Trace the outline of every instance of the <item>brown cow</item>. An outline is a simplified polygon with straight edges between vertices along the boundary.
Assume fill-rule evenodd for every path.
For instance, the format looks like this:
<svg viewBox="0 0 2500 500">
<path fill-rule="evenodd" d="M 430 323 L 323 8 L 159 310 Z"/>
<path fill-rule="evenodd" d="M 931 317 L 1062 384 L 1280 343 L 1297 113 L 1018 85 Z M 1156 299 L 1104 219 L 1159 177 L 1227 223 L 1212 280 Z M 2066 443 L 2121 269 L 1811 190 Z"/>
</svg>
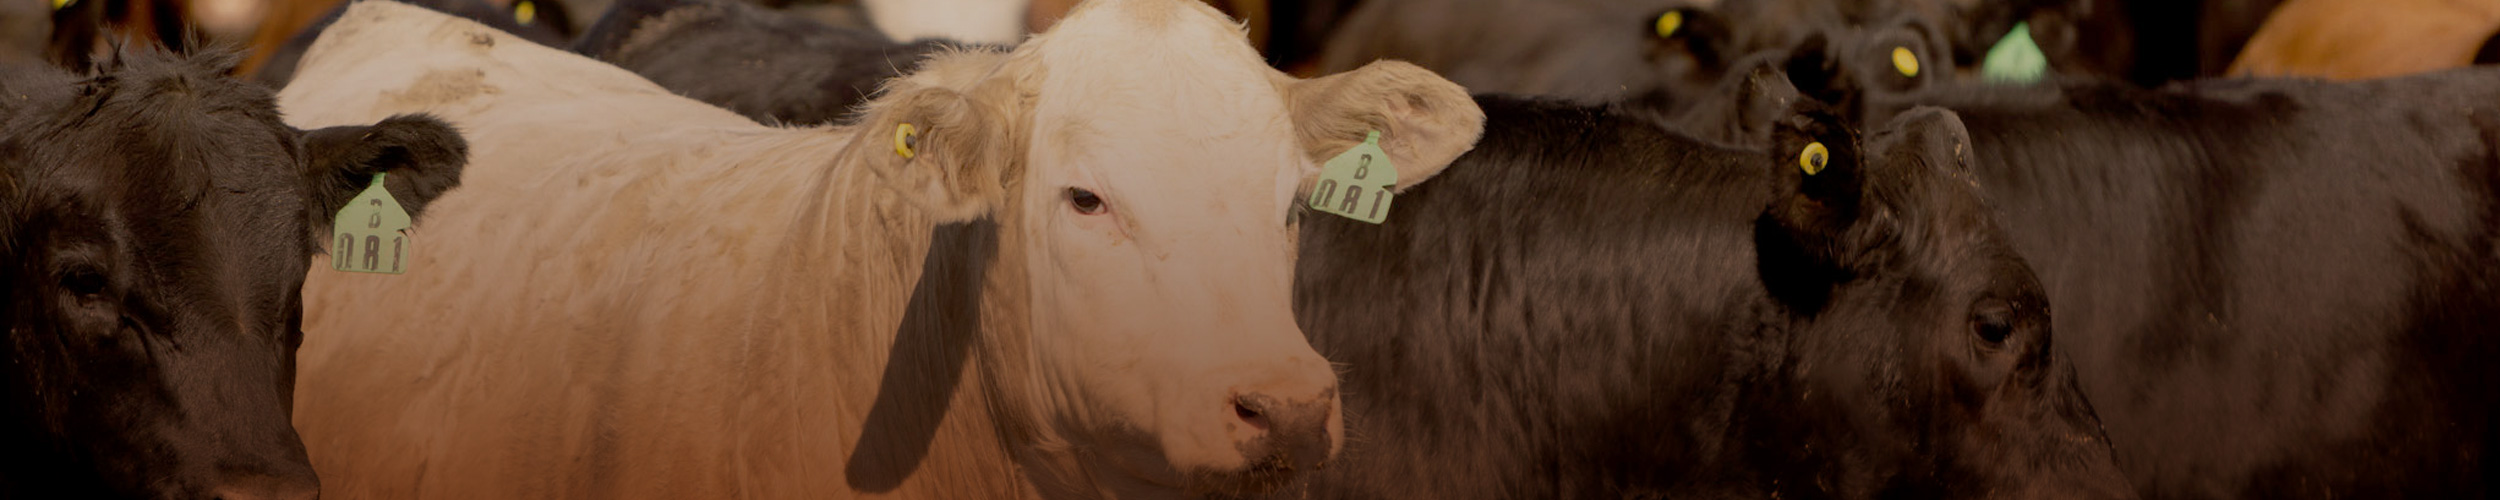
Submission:
<svg viewBox="0 0 2500 500">
<path fill-rule="evenodd" d="M 2339 79 L 2363 79 L 2396 76 L 2472 65 L 2480 48 L 2500 30 L 2500 2 L 2488 0 L 2290 0 L 2276 9 L 2233 62 L 2228 74 L 2243 76 L 2309 76 Z"/>
</svg>

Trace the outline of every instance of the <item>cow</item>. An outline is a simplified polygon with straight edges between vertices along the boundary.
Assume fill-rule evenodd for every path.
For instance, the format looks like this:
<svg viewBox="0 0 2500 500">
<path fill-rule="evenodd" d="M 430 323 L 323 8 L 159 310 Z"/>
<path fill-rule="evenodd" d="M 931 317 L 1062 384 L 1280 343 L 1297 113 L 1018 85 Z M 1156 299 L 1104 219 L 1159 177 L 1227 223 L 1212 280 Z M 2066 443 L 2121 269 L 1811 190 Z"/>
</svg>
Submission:
<svg viewBox="0 0 2500 500">
<path fill-rule="evenodd" d="M 1294 305 L 1314 348 L 1346 368 L 1341 375 L 1349 439 L 1341 462 L 1313 479 L 1314 498 L 2133 498 L 2064 356 L 2052 349 L 2051 303 L 1993 226 L 1981 195 L 1966 185 L 1967 139 L 1950 112 L 1914 113 L 1862 139 L 1819 103 L 1757 91 L 1793 105 L 1772 128 L 1781 140 L 1769 149 L 1714 146 L 1606 107 L 1481 95 L 1487 131 L 1476 147 L 1435 178 L 1396 197 L 1388 221 L 1376 225 L 1323 214 L 1304 222 Z"/>
<path fill-rule="evenodd" d="M 1575 0 L 1368 0 L 1355 7 L 1337 27 L 1318 63 L 1320 73 L 1344 70 L 1377 59 L 1409 60 L 1440 72 L 1478 92 L 1558 96 L 1586 102 L 1606 102 L 1654 92 L 1682 100 L 1708 100 L 1722 79 L 1743 77 L 1743 72 L 1730 72 L 1754 53 L 1786 50 L 1811 36 L 1838 37 L 1842 31 L 1898 31 L 1917 44 L 1884 47 L 1887 58 L 1898 48 L 1904 72 L 1918 78 L 1954 78 L 1979 66 L 1982 57 L 2020 22 L 2031 21 L 2030 31 L 2053 60 L 2064 60 L 2070 28 L 2059 22 L 2072 7 L 2068 1 L 1970 2 L 1955 0 L 1892 0 L 1872 2 L 1834 2 L 1815 0 L 1655 0 L 1621 1 Z"/>
<path fill-rule="evenodd" d="M 430 201 L 457 186 L 467 150 L 458 132 L 429 116 L 396 116 L 359 124 L 300 130 L 282 123 L 268 89 L 224 76 L 237 58 L 227 54 L 181 55 L 134 47 L 100 61 L 98 73 L 75 74 L 45 66 L 0 67 L 0 263 L 1 338 L 0 362 L 0 498 L 165 498 L 312 499 L 319 484 L 289 418 L 304 314 L 299 292 L 335 214 L 383 173 L 389 193 L 420 217 Z"/>
<path fill-rule="evenodd" d="M 974 46 L 942 39 L 925 39 L 904 43 L 890 41 L 876 31 L 829 26 L 801 16 L 761 8 L 736 0 L 619 0 L 573 47 L 573 51 L 628 69 L 676 93 L 735 111 L 757 121 L 801 125 L 844 123 L 880 84 L 934 54 Z"/>
<path fill-rule="evenodd" d="M 1764 406 L 1812 392 L 1872 397 L 1928 398 L 1935 394 L 1884 388 L 1730 383 L 1718 393 L 1679 390 L 1596 394 L 1577 405 L 1520 403 L 1521 398 L 1626 385 L 1617 380 L 1580 388 L 1554 384 L 1599 377 L 1593 373 L 1547 373 L 1536 368 L 1639 371 L 1641 388 L 1689 384 L 1708 376 L 1812 371 L 1756 352 L 1685 352 L 1676 344 L 1732 348 L 1739 331 L 1805 331 L 1804 325 L 1891 324 L 1890 320 L 1806 311 L 1751 318 L 1768 307 L 1759 288 L 1704 290 L 1716 301 L 1697 306 L 1668 299 L 1602 304 L 1590 315 L 1688 311 L 1690 315 L 1547 334 L 1551 324 L 1488 323 L 1474 292 L 1436 288 L 1469 285 L 1491 266 L 1512 292 L 1528 298 L 1569 290 L 1608 296 L 1634 296 L 1701 278 L 1640 273 L 1657 281 L 1622 281 L 1594 287 L 1545 272 L 1564 267 L 1591 274 L 1618 273 L 1646 262 L 1706 262 L 1733 257 L 1696 255 L 1684 232 L 1667 231 L 1636 242 L 1615 241 L 1620 233 L 1650 234 L 1639 222 L 1688 213 L 1728 214 L 1730 224 L 1750 222 L 1774 192 L 1774 165 L 1794 165 L 1797 150 L 1775 159 L 1758 150 L 1716 146 L 1642 121 L 1642 110 L 1481 95 L 1475 102 L 1488 112 L 1485 140 L 1445 172 L 1391 206 L 1391 223 L 1381 226 L 1305 214 L 1295 309 L 1316 350 L 1345 369 L 1349 415 L 1349 447 L 1345 466 L 1324 473 L 1313 486 L 1320 497 L 1579 498 L 1596 491 L 1652 491 L 1674 496 L 1712 489 L 1802 495 L 1818 475 L 1887 478 L 1889 488 L 1966 495 L 1986 488 L 2123 497 L 2126 491 L 2068 368 L 2035 337 L 2020 349 L 1989 352 L 2024 367 L 1972 380 L 2013 380 L 1998 408 L 2037 403 L 2064 409 L 2011 422 L 1970 422 L 1952 412 L 1885 414 L 1872 408 L 1831 407 L 1870 425 L 1908 426 L 1870 435 L 1902 436 L 1902 442 L 1833 436 L 1821 449 L 1929 446 L 1974 432 L 2084 437 L 2011 445 L 2006 453 L 2030 453 L 2064 467 L 1993 469 L 1988 461 L 1945 462 L 1891 455 L 1826 461 L 1781 450 L 1796 443 L 1730 433 L 1700 438 L 1619 434 L 1679 407 L 1713 407 L 1714 394 L 1743 395 Z M 1846 133 L 1821 103 L 1803 99 L 1773 67 L 1743 81 L 1746 116 L 1805 120 L 1834 134 Z M 744 78 L 750 104 L 789 108 L 821 107 L 827 92 L 769 93 L 775 78 Z M 1963 269 L 1983 270 L 2007 294 L 2033 293 L 2019 263 L 1980 252 Z M 1549 255 L 1539 248 L 1612 248 L 1618 253 L 1602 259 L 1570 252 L 1528 262 L 1451 262 L 1448 255 Z M 1772 406 L 1717 417 L 1765 423 L 1744 433 L 1792 432 L 1847 419 L 1771 423 Z M 1913 350 L 1970 343 L 1936 343 L 1892 333 L 1847 332 L 1847 338 Z M 1922 351 L 1917 357 L 1879 360 L 1919 374 L 1963 373 Z M 1588 306 L 1529 299 L 1500 309 L 1516 316 Z M 733 70 L 735 61 L 684 59 L 678 72 L 717 75 Z M 1488 205 L 1528 180 L 1542 183 L 1511 205 Z M 1917 120 L 1919 133 L 1947 137 L 1949 118 Z M 1620 343 L 1643 338 L 1684 339 L 1647 350 L 1625 348 Z M 1732 199 L 1661 190 L 1658 186 L 1684 186 L 1695 192 L 1760 193 Z M 1881 289 L 1888 280 L 1824 284 L 1849 289 Z M 1724 451 L 1708 455 L 1685 451 L 1705 439 Z M 1554 228 L 1521 248 L 1522 230 Z M 1951 157 L 1917 158 L 1903 145 L 1903 157 L 1945 166 Z M 1897 295 L 1854 295 L 1870 301 L 1913 302 Z M 1508 343 L 1480 349 L 1471 340 L 1497 337 Z M 1554 358 L 1568 355 L 1587 364 L 1560 366 Z M 1722 360 L 1717 369 L 1674 368 Z M 1932 210 L 1903 206 L 1901 212 L 1927 216 Z M 1763 262 L 1762 268 L 1794 267 L 1795 262 Z M 1479 401 L 1491 406 L 1451 407 L 1456 401 Z M 1843 496 L 1874 493 L 1853 484 Z M 1901 175 L 1920 173 L 1904 158 Z M 1423 281 L 1437 273 L 1468 277 Z M 1499 386 L 1520 379 L 1539 386 Z M 1453 375 L 1449 366 L 1480 367 Z"/>
<path fill-rule="evenodd" d="M 316 43 L 280 100 L 290 119 L 308 126 L 422 108 L 463 126 L 477 152 L 464 189 L 438 201 L 417 241 L 428 246 L 401 276 L 316 274 L 306 287 L 309 322 L 297 423 L 331 490 L 345 496 L 1008 497 L 1230 496 L 1282 492 L 1327 461 L 1344 442 L 1333 367 L 1311 349 L 1291 318 L 1292 202 L 1319 164 L 1376 134 L 1402 185 L 1424 181 L 1475 142 L 1484 118 L 1462 88 L 1411 65 L 1392 64 L 1302 81 L 1267 68 L 1233 25 L 1204 5 L 1174 0 L 1105 0 L 1081 5 L 1055 28 L 1008 50 L 943 53 L 887 86 L 854 127 L 774 128 L 670 93 L 621 69 L 419 8 L 384 2 L 357 3 Z"/>
<path fill-rule="evenodd" d="M 2500 252 L 2500 69 L 2481 68 L 2350 83 L 2297 79 L 2214 80 L 2143 89 L 2119 82 L 2079 80 L 2032 88 L 1943 86 L 1891 98 L 1869 93 L 1866 122 L 1915 106 L 1942 106 L 1959 114 L 1974 138 L 1976 179 L 1996 201 L 1998 222 L 2039 276 L 2057 310 L 2058 347 L 2072 355 L 2085 392 L 2100 411 L 2120 463 L 2142 495 L 2163 498 L 2472 498 L 2492 495 L 2500 440 L 2489 401 L 2500 398 L 2500 373 L 2485 361 L 2500 354 Z M 1845 80 L 1806 81 L 1798 86 L 1839 85 L 1809 94 L 1847 92 Z"/>
<path fill-rule="evenodd" d="M 2473 65 L 2486 43 L 2500 33 L 2500 3 L 2436 0 L 2361 1 L 2351 0 L 2290 0 L 2275 9 L 2229 66 L 2229 74 L 2237 76 L 2306 76 L 2339 79 L 2360 79 L 2390 77 Z"/>
<path fill-rule="evenodd" d="M 362 0 L 327 2 L 312 0 L 274 0 L 272 4 L 299 11 L 318 9 L 316 5 L 337 4 L 319 17 L 297 22 L 265 22 L 254 39 L 259 48 L 241 69 L 262 83 L 274 87 L 283 87 L 290 81 L 303 54 L 325 29 L 337 20 L 349 4 Z M 499 5 L 482 0 L 384 0 L 397 1 L 463 17 L 519 36 L 530 41 L 554 47 L 568 47 L 574 36 L 572 25 L 561 1 L 515 0 Z M 271 21 L 287 21 L 291 15 L 283 13 L 271 16 Z"/>
</svg>

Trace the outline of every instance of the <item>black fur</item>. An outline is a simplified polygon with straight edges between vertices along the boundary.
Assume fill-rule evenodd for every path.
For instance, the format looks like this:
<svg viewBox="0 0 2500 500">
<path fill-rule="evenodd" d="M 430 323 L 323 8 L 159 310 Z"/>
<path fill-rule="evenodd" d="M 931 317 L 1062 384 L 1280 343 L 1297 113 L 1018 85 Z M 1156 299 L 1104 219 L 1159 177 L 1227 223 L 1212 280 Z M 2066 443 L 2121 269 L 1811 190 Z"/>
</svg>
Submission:
<svg viewBox="0 0 2500 500">
<path fill-rule="evenodd" d="M 466 151 L 456 132 L 429 117 L 397 117 L 362 133 L 305 134 L 282 123 L 267 88 L 225 76 L 237 58 L 226 54 L 181 56 L 143 49 L 100 61 L 98 73 L 77 75 L 46 67 L 8 68 L 0 77 L 0 266 L 0 301 L 7 334 L 0 339 L 0 489 L 0 498 L 196 498 L 307 493 L 318 485 L 289 419 L 296 347 L 302 339 L 300 290 L 328 218 L 375 172 L 390 170 L 392 191 L 413 210 L 456 184 Z"/>
<path fill-rule="evenodd" d="M 630 70 L 674 92 L 735 111 L 759 122 L 802 125 L 849 122 L 853 109 L 881 88 L 882 82 L 918 65 L 929 54 L 966 45 L 931 39 L 897 44 L 878 32 L 828 26 L 806 18 L 730 0 L 620 0 L 599 20 L 575 47 L 575 51 Z"/>
<path fill-rule="evenodd" d="M 2069 82 L 2042 88 L 1939 88 L 1905 97 L 1869 96 L 1871 120 L 1909 105 L 1941 105 L 1959 112 L 1975 137 L 1975 176 L 1993 197 L 2011 242 L 2037 269 L 2058 310 L 2060 347 L 2073 355 L 2085 388 L 2104 416 L 2121 463 L 2144 496 L 2159 498 L 2484 498 L 2496 493 L 2492 401 L 2500 401 L 2500 338 L 2492 337 L 2500 306 L 2500 69 L 2478 68 L 2367 82 L 2332 83 L 2309 80 L 2210 81 L 2148 91 L 2117 83 Z"/>
<path fill-rule="evenodd" d="M 1400 195 L 1386 224 L 1372 225 L 1319 214 L 1304 215 L 1296 311 L 1315 348 L 1342 369 L 1348 440 L 1339 463 L 1315 476 L 1310 493 L 1319 498 L 1939 498 L 2049 493 L 2078 497 L 2126 497 L 2090 407 L 2074 387 L 2071 368 L 2049 346 L 2048 310 L 2026 268 L 1999 239 L 1949 151 L 1961 132 L 1948 113 L 1932 113 L 1862 141 L 1815 103 L 1800 102 L 1773 128 L 1783 140 L 1773 149 L 1712 147 L 1603 108 L 1485 96 L 1486 136 L 1448 170 Z M 1796 165 L 1798 150 L 1815 140 L 1832 151 L 1828 170 L 1808 177 Z M 1975 334 L 1983 317 L 2003 335 L 1992 341 Z"/>
</svg>

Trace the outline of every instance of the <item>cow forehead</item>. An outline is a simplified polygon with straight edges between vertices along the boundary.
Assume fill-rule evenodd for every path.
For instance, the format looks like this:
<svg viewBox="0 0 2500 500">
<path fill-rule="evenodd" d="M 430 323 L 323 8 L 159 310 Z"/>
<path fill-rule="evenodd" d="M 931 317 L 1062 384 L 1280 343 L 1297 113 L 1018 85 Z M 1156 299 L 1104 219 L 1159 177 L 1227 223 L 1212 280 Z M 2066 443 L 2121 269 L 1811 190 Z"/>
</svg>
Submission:
<svg viewBox="0 0 2500 500">
<path fill-rule="evenodd" d="M 1266 182 L 1285 171 L 1276 161 L 1289 158 L 1293 139 L 1278 75 L 1245 42 L 1239 27 L 1194 1 L 1101 1 L 1079 12 L 1029 46 L 1042 69 L 1032 115 L 1034 151 L 1044 165 L 1074 165 L 1088 172 L 1038 172 L 1045 176 L 1068 174 L 1099 178 L 1118 185 L 1125 179 L 1156 184 Z M 1270 168 L 1242 168 L 1248 164 L 1266 165 Z"/>
</svg>

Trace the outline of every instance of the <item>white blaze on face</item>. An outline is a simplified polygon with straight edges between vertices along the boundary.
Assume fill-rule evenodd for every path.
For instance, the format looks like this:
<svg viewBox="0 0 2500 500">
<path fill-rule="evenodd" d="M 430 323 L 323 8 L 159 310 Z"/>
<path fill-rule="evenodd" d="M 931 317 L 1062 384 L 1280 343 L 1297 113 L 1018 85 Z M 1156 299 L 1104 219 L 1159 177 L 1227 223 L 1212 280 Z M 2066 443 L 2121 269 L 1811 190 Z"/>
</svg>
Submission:
<svg viewBox="0 0 2500 500">
<path fill-rule="evenodd" d="M 1251 413 L 1333 410 L 1334 372 L 1308 344 L 1290 314 L 1290 283 L 1294 250 L 1285 221 L 1294 186 L 1310 166 L 1297 147 L 1285 100 L 1267 69 L 1231 27 L 1178 7 L 1082 12 L 1057 28 L 1040 54 L 1045 76 L 1035 105 L 1022 201 L 1034 298 L 1034 339 L 1044 358 L 1086 362 L 1044 366 L 1080 407 L 1108 412 L 1092 424 L 1114 434 L 1131 430 L 1178 469 L 1233 470 L 1265 457 L 1245 457 L 1244 448 L 1264 449 L 1267 431 L 1335 434 L 1330 428 L 1262 429 L 1235 406 L 1243 395 L 1274 405 Z M 1085 192 L 1100 198 L 1099 210 L 1074 200 Z"/>
</svg>

